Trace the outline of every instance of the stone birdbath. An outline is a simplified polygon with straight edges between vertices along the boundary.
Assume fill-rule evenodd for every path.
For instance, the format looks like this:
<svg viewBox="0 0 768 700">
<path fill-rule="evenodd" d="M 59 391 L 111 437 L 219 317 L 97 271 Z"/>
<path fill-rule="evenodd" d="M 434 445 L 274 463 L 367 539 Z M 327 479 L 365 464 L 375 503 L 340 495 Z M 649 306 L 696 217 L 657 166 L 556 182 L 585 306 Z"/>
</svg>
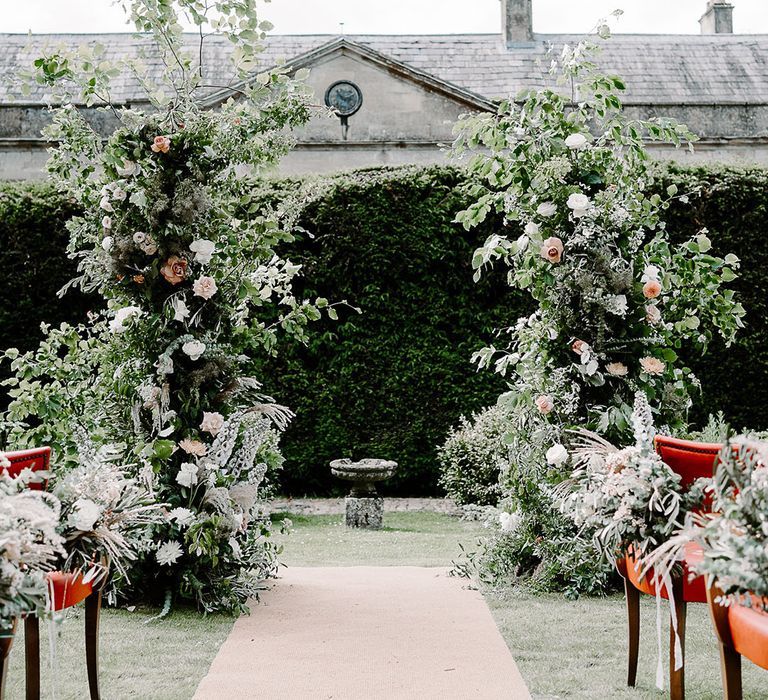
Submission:
<svg viewBox="0 0 768 700">
<path fill-rule="evenodd" d="M 383 510 L 383 499 L 377 493 L 374 483 L 386 480 L 394 474 L 398 466 L 396 462 L 386 460 L 369 458 L 354 462 L 349 459 L 340 459 L 332 461 L 330 465 L 332 474 L 341 479 L 352 482 L 351 494 L 345 498 L 346 526 L 355 528 L 378 529 L 382 528 Z"/>
</svg>

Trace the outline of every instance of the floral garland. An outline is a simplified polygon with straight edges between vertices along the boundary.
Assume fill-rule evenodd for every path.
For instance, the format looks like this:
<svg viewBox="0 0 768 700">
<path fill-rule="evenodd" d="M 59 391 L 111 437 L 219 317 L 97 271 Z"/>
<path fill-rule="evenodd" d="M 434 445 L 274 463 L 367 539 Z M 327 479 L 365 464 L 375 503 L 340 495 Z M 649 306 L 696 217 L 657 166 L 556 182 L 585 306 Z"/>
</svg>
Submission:
<svg viewBox="0 0 768 700">
<path fill-rule="evenodd" d="M 566 534 L 551 489 L 564 478 L 562 459 L 547 459 L 547 449 L 566 441 L 564 430 L 576 425 L 621 442 L 630 434 L 633 395 L 641 390 L 654 405 L 661 425 L 682 430 L 698 381 L 688 368 L 677 365 L 677 349 L 684 343 L 703 351 L 716 333 L 729 344 L 742 324 L 744 309 L 724 285 L 735 278 L 739 262 L 735 255 L 714 256 L 706 230 L 680 246 L 672 246 L 661 216 L 671 199 L 690 197 L 671 186 L 665 196 L 646 194 L 654 179 L 643 140 L 689 145 L 697 137 L 671 119 L 633 120 L 623 114 L 620 97 L 625 88 L 622 78 L 600 74 L 593 59 L 599 47 L 589 40 L 564 49 L 551 63 L 554 86 L 530 91 L 501 104 L 496 115 L 471 116 L 459 125 L 453 153 L 469 160 L 474 203 L 456 217 L 469 230 L 496 212 L 504 223 L 473 255 L 475 279 L 497 261 L 509 266 L 508 285 L 530 292 L 538 309 L 499 332 L 500 343 L 476 352 L 474 361 L 509 378 L 509 391 L 500 398 L 510 417 L 506 439 L 510 447 L 509 467 L 502 476 L 507 509 L 519 512 L 523 521 L 519 556 L 509 554 L 533 573 L 552 569 L 574 545 L 573 532 Z M 609 37 L 608 25 L 599 26 L 599 35 Z"/>
</svg>

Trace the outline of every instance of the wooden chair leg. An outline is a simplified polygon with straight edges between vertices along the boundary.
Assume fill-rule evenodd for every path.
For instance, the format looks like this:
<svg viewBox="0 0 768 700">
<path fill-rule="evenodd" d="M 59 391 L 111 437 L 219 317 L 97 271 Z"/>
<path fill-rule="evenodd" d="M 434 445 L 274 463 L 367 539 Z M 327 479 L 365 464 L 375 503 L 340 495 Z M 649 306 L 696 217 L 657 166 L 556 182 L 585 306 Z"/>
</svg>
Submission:
<svg viewBox="0 0 768 700">
<path fill-rule="evenodd" d="M 627 611 L 628 629 L 628 661 L 627 686 L 635 687 L 636 679 L 638 663 L 640 628 L 640 591 L 625 577 L 624 582 Z"/>
<path fill-rule="evenodd" d="M 8 662 L 8 657 L 10 653 L 13 642 L 17 622 L 15 618 L 12 622 L 11 627 L 0 630 L 0 700 L 3 700 L 6 685 Z"/>
<path fill-rule="evenodd" d="M 675 597 L 675 613 L 677 624 L 677 631 L 680 641 L 682 660 L 682 664 L 680 668 L 675 671 L 675 633 L 670 619 L 670 700 L 684 700 L 685 694 L 684 672 L 685 670 L 685 639 L 687 611 L 687 605 L 682 596 L 682 585 L 678 587 L 673 584 L 673 594 Z"/>
<path fill-rule="evenodd" d="M 37 616 L 33 615 L 28 615 L 25 619 L 25 660 L 26 682 L 26 700 L 40 700 L 40 651 L 39 620 Z"/>
<path fill-rule="evenodd" d="M 100 700 L 99 681 L 99 627 L 102 598 L 102 590 L 95 591 L 85 599 L 85 638 L 87 673 L 91 700 Z"/>
<path fill-rule="evenodd" d="M 720 650 L 721 672 L 724 695 L 724 700 L 742 700 L 742 689 L 741 656 L 734 649 L 722 643 L 719 644 Z"/>
</svg>

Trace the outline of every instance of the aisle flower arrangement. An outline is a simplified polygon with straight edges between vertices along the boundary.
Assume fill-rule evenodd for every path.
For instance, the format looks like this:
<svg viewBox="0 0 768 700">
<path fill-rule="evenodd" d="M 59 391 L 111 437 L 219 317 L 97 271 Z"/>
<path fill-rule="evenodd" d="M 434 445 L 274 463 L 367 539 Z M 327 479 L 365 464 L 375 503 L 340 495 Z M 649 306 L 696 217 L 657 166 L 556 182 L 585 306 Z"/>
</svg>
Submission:
<svg viewBox="0 0 768 700">
<path fill-rule="evenodd" d="M 500 571 L 526 573 L 545 587 L 565 587 L 575 592 L 599 586 L 607 570 L 596 562 L 591 571 L 583 569 L 592 548 L 574 538 L 573 528 L 563 521 L 553 500 L 552 487 L 568 475 L 561 451 L 547 452 L 567 440 L 567 427 L 579 426 L 621 443 L 631 434 L 632 397 L 641 390 L 653 405 L 659 425 L 669 430 L 682 430 L 699 381 L 677 358 L 682 344 L 704 351 L 716 334 L 729 344 L 742 324 L 744 310 L 726 285 L 735 278 L 739 262 L 735 255 L 716 256 L 706 230 L 681 245 L 672 245 L 662 217 L 670 199 L 695 196 L 670 187 L 665 196 L 647 194 L 654 178 L 643 140 L 688 146 L 696 137 L 685 127 L 663 117 L 642 123 L 623 114 L 620 96 L 626 87 L 620 77 L 601 74 L 596 67 L 597 44 L 590 41 L 564 47 L 552 60 L 552 86 L 527 92 L 500 105 L 497 115 L 471 116 L 459 125 L 453 153 L 469 162 L 474 203 L 456 218 L 468 230 L 495 213 L 504 223 L 472 256 L 476 279 L 497 262 L 508 266 L 508 285 L 527 291 L 537 304 L 536 310 L 498 333 L 498 342 L 474 355 L 477 363 L 508 377 L 509 391 L 500 398 L 510 416 L 506 439 L 510 448 L 510 462 L 502 477 L 505 510 L 520 513 L 518 528 L 493 542 L 490 549 L 502 546 L 510 565 Z M 598 33 L 606 39 L 610 30 L 603 24 Z"/>
<path fill-rule="evenodd" d="M 293 238 L 280 224 L 281 212 L 252 206 L 249 192 L 292 146 L 291 130 L 310 118 L 309 95 L 300 75 L 289 77 L 287 67 L 255 73 L 260 42 L 270 26 L 257 18 L 255 2 L 179 0 L 160 4 L 129 0 L 122 3 L 139 31 L 150 34 L 166 68 L 161 82 L 149 83 L 136 64 L 111 65 L 99 59 L 98 48 L 70 56 L 59 52 L 39 58 L 32 79 L 52 92 L 59 104 L 47 136 L 56 143 L 47 168 L 54 182 L 77 201 L 83 214 L 68 221 L 71 255 L 79 260 L 80 275 L 72 284 L 104 294 L 109 311 L 84 333 L 70 328 L 52 332 L 49 345 L 62 347 L 90 399 L 66 402 L 66 382 L 52 382 L 58 401 L 44 403 L 46 414 L 27 395 L 45 393 L 39 382 L 28 381 L 35 355 L 13 357 L 16 400 L 10 407 L 11 435 L 20 442 L 29 439 L 28 418 L 34 415 L 59 427 L 50 437 L 55 446 L 72 446 L 72 428 L 60 421 L 64 414 L 104 444 L 121 444 L 124 463 L 134 465 L 131 476 L 147 485 L 156 503 L 165 504 L 168 517 L 148 525 L 149 541 L 127 572 L 131 594 L 187 598 L 206 610 L 241 610 L 276 566 L 276 551 L 269 541 L 271 525 L 258 503 L 267 475 L 282 464 L 276 441 L 293 414 L 264 394 L 252 373 L 258 353 L 275 353 L 281 336 L 304 342 L 309 323 L 337 311 L 325 299 L 307 300 L 294 297 L 293 284 L 301 268 L 278 254 L 278 246 Z M 205 40 L 208 31 L 224 34 L 232 44 L 234 98 L 203 110 L 199 97 L 214 88 L 206 83 Z M 109 98 L 110 80 L 129 70 L 147 89 L 147 111 L 113 105 Z M 104 141 L 77 105 L 96 106 L 112 118 L 116 130 Z M 79 467 L 62 488 L 80 479 L 80 487 L 108 465 L 64 458 Z M 182 14 L 200 28 L 199 42 L 191 47 L 178 23 Z M 43 374 L 56 376 L 60 356 L 48 353 Z M 88 518 L 78 511 L 68 521 Z M 130 492 L 121 495 L 138 507 Z M 110 529 L 98 520 L 93 527 Z"/>
</svg>

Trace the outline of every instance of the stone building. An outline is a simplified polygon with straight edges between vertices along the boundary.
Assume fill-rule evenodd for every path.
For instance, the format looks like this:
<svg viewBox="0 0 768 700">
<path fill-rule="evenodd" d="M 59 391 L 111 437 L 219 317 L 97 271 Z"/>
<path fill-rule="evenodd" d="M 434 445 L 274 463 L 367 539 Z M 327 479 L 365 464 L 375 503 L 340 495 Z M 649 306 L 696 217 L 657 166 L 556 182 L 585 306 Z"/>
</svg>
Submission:
<svg viewBox="0 0 768 700">
<path fill-rule="evenodd" d="M 281 166 L 285 173 L 322 172 L 365 166 L 439 162 L 445 159 L 444 145 L 450 142 L 453 124 L 462 113 L 493 110 L 495 102 L 527 88 L 541 86 L 547 78 L 550 51 L 578 42 L 582 36 L 533 33 L 534 0 L 501 0 L 502 31 L 498 35 L 472 34 L 436 35 L 272 36 L 261 58 L 265 69 L 284 59 L 293 69 L 308 68 L 317 103 L 327 98 L 349 117 L 319 116 L 298 134 L 298 145 Z M 628 87 L 624 102 L 629 113 L 638 117 L 671 116 L 687 124 L 702 137 L 694 154 L 656 146 L 658 156 L 698 162 L 768 163 L 768 35 L 733 35 L 732 6 L 723 0 L 706 0 L 700 35 L 616 35 L 606 43 L 599 61 L 603 69 L 623 76 Z M 10 76 L 26 67 L 48 46 L 102 43 L 108 59 L 142 56 L 149 66 L 160 64 L 147 38 L 129 34 L 97 35 L 0 35 L 0 178 L 40 178 L 47 145 L 39 134 L 48 117 L 42 92 L 23 99 L 14 98 Z M 205 45 L 204 58 L 210 84 L 229 85 L 226 62 L 229 43 L 210 38 Z M 140 85 L 125 77 L 115 84 L 112 97 L 119 104 L 141 106 L 144 98 Z M 201 97 L 211 107 L 237 93 L 229 88 L 210 88 Z M 108 117 L 101 115 L 103 131 L 109 131 Z"/>
</svg>

